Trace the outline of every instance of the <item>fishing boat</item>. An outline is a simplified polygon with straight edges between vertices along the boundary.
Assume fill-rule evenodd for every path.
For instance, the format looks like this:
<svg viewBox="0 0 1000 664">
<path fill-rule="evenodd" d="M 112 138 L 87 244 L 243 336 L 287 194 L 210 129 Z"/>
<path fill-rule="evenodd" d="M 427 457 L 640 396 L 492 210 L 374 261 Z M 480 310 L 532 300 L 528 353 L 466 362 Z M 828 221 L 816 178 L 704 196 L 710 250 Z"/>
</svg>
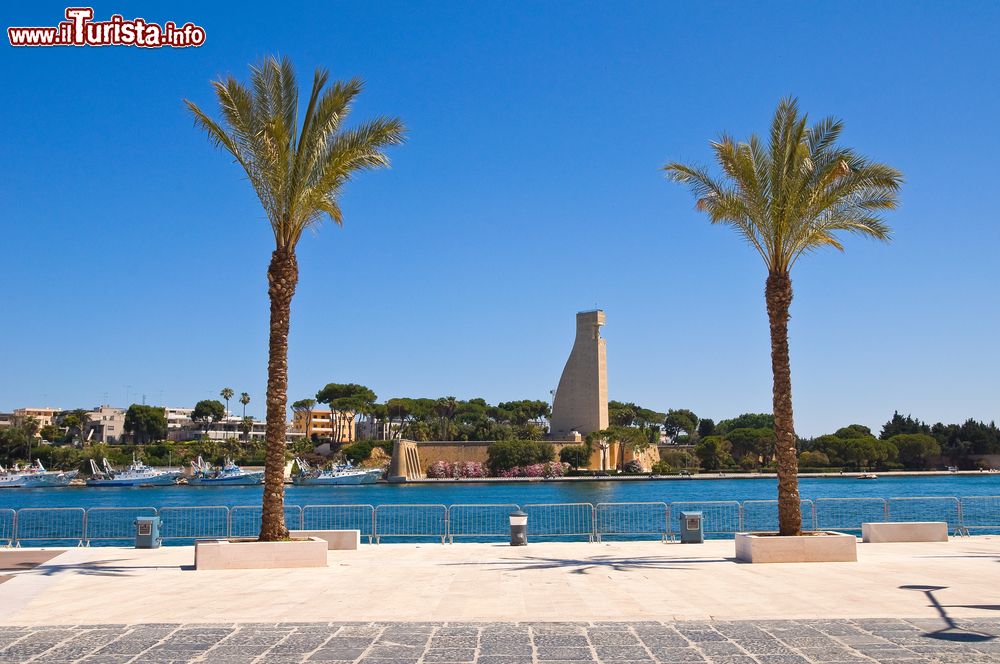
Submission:
<svg viewBox="0 0 1000 664">
<path fill-rule="evenodd" d="M 0 466 L 0 488 L 31 488 L 68 486 L 71 480 L 76 477 L 78 471 L 48 471 L 37 458 L 34 463 L 23 468 L 16 464 L 9 470 Z"/>
<path fill-rule="evenodd" d="M 329 469 L 312 468 L 305 460 L 296 457 L 295 462 L 300 471 L 292 477 L 293 484 L 308 485 L 351 485 L 372 484 L 382 477 L 383 470 L 379 468 L 372 469 L 355 467 L 349 462 L 335 465 Z"/>
<path fill-rule="evenodd" d="M 99 467 L 93 459 L 90 460 L 92 477 L 86 481 L 86 485 L 92 487 L 133 486 L 161 486 L 175 484 L 182 472 L 178 469 L 157 469 L 147 466 L 133 456 L 133 462 L 124 470 L 119 471 L 112 466 L 105 457 L 102 461 L 102 467 Z"/>
<path fill-rule="evenodd" d="M 192 475 L 187 478 L 188 485 L 236 485 L 240 486 L 247 485 L 257 485 L 263 482 L 263 471 L 244 471 L 229 458 L 225 459 L 224 465 L 220 468 L 216 468 L 203 461 L 200 455 L 197 460 L 191 462 Z"/>
<path fill-rule="evenodd" d="M 878 479 L 878 475 L 874 473 L 863 473 L 859 475 L 858 474 L 857 479 L 864 480 L 873 480 Z"/>
</svg>

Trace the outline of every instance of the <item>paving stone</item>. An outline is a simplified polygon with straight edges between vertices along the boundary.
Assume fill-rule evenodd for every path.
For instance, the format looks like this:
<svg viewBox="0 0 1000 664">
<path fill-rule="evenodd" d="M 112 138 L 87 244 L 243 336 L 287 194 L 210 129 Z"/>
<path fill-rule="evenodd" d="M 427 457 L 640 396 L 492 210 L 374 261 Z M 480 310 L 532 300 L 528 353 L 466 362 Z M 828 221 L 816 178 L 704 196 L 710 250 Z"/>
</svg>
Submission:
<svg viewBox="0 0 1000 664">
<path fill-rule="evenodd" d="M 537 648 L 537 659 L 541 661 L 544 660 L 556 660 L 593 661 L 593 654 L 589 648 L 577 647 L 540 647 Z"/>
</svg>

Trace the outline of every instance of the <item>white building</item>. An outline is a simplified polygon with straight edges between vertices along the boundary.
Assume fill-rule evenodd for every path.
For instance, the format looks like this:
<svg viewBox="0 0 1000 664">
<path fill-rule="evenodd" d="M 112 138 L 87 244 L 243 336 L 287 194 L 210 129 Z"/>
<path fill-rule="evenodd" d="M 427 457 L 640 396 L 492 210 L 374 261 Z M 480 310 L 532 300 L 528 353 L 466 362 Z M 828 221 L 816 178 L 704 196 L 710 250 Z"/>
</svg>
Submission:
<svg viewBox="0 0 1000 664">
<path fill-rule="evenodd" d="M 88 421 L 85 438 L 87 442 L 92 443 L 99 442 L 109 444 L 116 444 L 121 442 L 124 434 L 126 410 L 105 405 L 101 405 L 93 411 L 87 413 Z"/>
</svg>

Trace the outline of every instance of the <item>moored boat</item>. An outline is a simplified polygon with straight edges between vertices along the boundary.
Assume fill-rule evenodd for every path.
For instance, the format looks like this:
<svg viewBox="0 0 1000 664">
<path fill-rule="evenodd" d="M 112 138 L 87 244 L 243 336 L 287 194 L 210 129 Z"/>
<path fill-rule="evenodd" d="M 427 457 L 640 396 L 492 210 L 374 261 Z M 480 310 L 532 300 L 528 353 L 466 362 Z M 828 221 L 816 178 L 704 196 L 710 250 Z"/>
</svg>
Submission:
<svg viewBox="0 0 1000 664">
<path fill-rule="evenodd" d="M 37 458 L 34 463 L 21 469 L 16 463 L 9 471 L 0 466 L 0 488 L 32 488 L 68 486 L 71 480 L 76 477 L 78 471 L 51 471 L 46 469 Z"/>
<path fill-rule="evenodd" d="M 295 462 L 300 471 L 292 477 L 293 484 L 308 485 L 359 485 L 376 483 L 381 477 L 384 471 L 380 468 L 372 469 L 354 467 L 349 461 L 343 464 L 338 464 L 329 469 L 312 468 L 309 464 L 300 458 L 296 458 Z"/>
<path fill-rule="evenodd" d="M 114 468 L 105 458 L 100 469 L 92 458 L 90 462 L 92 473 L 92 477 L 86 481 L 86 485 L 92 487 L 131 486 L 162 486 L 175 484 L 181 473 L 179 469 L 157 469 L 147 466 L 133 456 L 133 462 L 124 470 L 120 471 Z"/>
<path fill-rule="evenodd" d="M 878 475 L 874 473 L 863 473 L 856 477 L 857 479 L 868 480 L 873 480 L 878 479 Z"/>
<path fill-rule="evenodd" d="M 263 471 L 247 471 L 242 469 L 230 459 L 226 459 L 224 465 L 220 468 L 216 468 L 204 462 L 199 455 L 197 461 L 191 461 L 192 475 L 187 478 L 188 484 L 197 486 L 204 485 L 223 485 L 230 486 L 257 485 L 263 482 Z"/>
</svg>

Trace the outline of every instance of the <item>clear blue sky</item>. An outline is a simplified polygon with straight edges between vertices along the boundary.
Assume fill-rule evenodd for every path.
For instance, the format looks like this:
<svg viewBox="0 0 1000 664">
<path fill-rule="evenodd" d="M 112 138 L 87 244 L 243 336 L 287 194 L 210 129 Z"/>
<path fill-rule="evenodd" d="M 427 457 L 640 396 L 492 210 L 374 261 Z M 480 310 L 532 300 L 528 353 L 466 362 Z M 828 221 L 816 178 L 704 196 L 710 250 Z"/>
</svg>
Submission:
<svg viewBox="0 0 1000 664">
<path fill-rule="evenodd" d="M 708 161 L 707 142 L 724 130 L 741 137 L 765 129 L 778 98 L 794 93 L 813 117 L 834 114 L 846 120 L 845 142 L 904 171 L 906 183 L 890 246 L 851 238 L 845 254 L 816 254 L 796 267 L 791 342 L 797 429 L 804 435 L 821 434 L 855 421 L 878 428 L 897 408 L 933 422 L 998 416 L 998 210 L 994 197 L 1000 148 L 1000 4 L 974 3 L 349 2 L 223 5 L 116 1 L 95 6 L 96 15 L 196 23 L 207 29 L 207 45 L 196 49 L 68 48 L 2 50 L 4 136 L 0 166 L 3 235 L 0 411 L 28 405 L 91 406 L 103 401 L 191 404 L 228 386 L 252 393 L 251 412 L 262 414 L 266 361 L 266 267 L 273 241 L 256 200 L 238 168 L 194 130 L 180 99 L 211 106 L 210 79 L 231 72 L 243 78 L 248 63 L 269 52 L 290 55 L 305 80 L 319 64 L 338 77 L 361 76 L 368 84 L 355 115 L 398 114 L 409 127 L 409 142 L 393 152 L 393 169 L 360 176 L 342 199 L 347 224 L 303 237 L 290 343 L 290 399 L 307 397 L 328 381 L 368 383 L 380 396 L 548 398 L 571 346 L 576 310 L 606 309 L 610 396 L 661 410 L 682 406 L 716 419 L 770 408 L 770 369 L 761 262 L 729 230 L 708 225 L 682 187 L 665 182 L 659 169 L 666 160 Z M 4 25 L 56 25 L 66 4 L 40 2 L 5 8 Z"/>
</svg>

